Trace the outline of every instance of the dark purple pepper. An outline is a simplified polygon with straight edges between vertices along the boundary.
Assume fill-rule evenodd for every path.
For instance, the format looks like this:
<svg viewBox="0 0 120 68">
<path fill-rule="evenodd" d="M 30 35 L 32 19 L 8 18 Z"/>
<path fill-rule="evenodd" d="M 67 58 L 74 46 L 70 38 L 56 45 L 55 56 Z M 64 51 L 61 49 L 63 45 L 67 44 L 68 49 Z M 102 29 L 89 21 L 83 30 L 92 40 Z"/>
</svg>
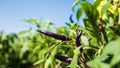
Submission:
<svg viewBox="0 0 120 68">
<path fill-rule="evenodd" d="M 79 39 L 82 34 L 82 31 L 79 31 L 76 38 L 76 45 L 77 47 L 81 45 L 81 43 L 80 39 Z"/>
<path fill-rule="evenodd" d="M 59 55 L 61 54 L 57 54 L 56 53 L 55 58 L 59 60 L 70 64 L 72 62 L 72 58 L 63 56 Z"/>
<path fill-rule="evenodd" d="M 119 18 L 119 17 L 118 15 L 115 19 L 115 22 L 118 22 Z"/>
<path fill-rule="evenodd" d="M 69 18 L 69 19 L 72 24 L 74 22 L 72 18 L 73 17 L 72 13 Z"/>
<path fill-rule="evenodd" d="M 70 38 L 64 35 L 54 34 L 56 33 L 49 32 L 42 30 L 36 30 L 39 32 L 45 35 L 52 37 L 56 39 L 63 40 L 61 41 L 72 40 Z"/>
</svg>

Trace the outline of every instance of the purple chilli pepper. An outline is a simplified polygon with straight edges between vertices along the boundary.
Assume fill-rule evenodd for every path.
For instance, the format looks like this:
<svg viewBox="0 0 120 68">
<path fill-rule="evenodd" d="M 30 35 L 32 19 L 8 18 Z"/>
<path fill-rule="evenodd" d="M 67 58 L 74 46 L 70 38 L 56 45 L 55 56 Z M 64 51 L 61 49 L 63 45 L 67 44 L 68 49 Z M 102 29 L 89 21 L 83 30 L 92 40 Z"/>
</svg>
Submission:
<svg viewBox="0 0 120 68">
<path fill-rule="evenodd" d="M 81 44 L 81 41 L 79 39 L 82 34 L 82 31 L 80 30 L 77 35 L 76 40 L 76 45 L 78 48 Z"/>
<path fill-rule="evenodd" d="M 118 22 L 119 18 L 119 17 L 118 15 L 115 19 L 115 22 Z"/>
<path fill-rule="evenodd" d="M 56 39 L 62 40 L 63 41 L 70 40 L 72 39 L 64 35 L 54 34 L 56 33 L 49 32 L 42 30 L 36 30 L 39 32 L 45 35 L 52 37 Z"/>
<path fill-rule="evenodd" d="M 69 19 L 72 24 L 74 22 L 72 18 L 73 17 L 72 13 L 69 18 Z"/>
<path fill-rule="evenodd" d="M 59 55 L 60 54 L 56 54 L 55 57 L 55 58 L 59 60 L 70 64 L 72 62 L 72 58 Z"/>
</svg>

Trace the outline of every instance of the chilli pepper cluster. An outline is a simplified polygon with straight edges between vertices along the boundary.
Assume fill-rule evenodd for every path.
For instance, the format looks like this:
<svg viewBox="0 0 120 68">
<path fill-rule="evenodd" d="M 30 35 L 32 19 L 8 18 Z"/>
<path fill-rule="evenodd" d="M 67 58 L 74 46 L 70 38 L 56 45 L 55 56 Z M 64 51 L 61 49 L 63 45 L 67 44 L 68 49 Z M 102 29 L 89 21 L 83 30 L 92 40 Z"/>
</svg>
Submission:
<svg viewBox="0 0 120 68">
<path fill-rule="evenodd" d="M 73 40 L 69 37 L 64 35 L 57 34 L 50 32 L 42 30 L 36 30 L 39 32 L 45 35 L 59 40 L 66 41 Z M 64 56 L 59 55 L 61 54 L 57 54 L 56 53 L 55 58 L 59 60 L 70 64 L 72 60 L 72 58 Z M 77 35 L 76 38 L 76 42 L 75 42 L 77 47 L 79 47 L 81 44 L 80 36 L 82 35 L 82 31 L 80 30 Z"/>
</svg>

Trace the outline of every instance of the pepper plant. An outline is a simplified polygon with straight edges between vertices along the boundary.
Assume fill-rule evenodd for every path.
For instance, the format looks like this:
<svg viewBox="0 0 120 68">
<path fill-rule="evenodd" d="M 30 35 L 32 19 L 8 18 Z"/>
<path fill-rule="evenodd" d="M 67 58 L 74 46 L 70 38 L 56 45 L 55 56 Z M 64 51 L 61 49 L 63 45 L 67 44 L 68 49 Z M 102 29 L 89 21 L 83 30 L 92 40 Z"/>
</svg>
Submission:
<svg viewBox="0 0 120 68">
<path fill-rule="evenodd" d="M 119 17 L 120 11 L 120 2 L 117 0 L 102 0 L 104 1 L 99 0 L 95 0 L 93 4 L 90 3 L 90 2 L 83 0 L 78 0 L 73 4 L 72 8 L 74 12 L 76 6 L 79 6 L 78 10 L 74 13 L 76 13 L 76 17 L 78 21 L 76 22 L 73 21 L 72 16 L 70 16 L 70 19 L 71 23 L 65 23 L 67 24 L 66 27 L 67 31 L 64 33 L 68 32 L 68 34 L 64 34 L 67 36 L 59 35 L 61 34 L 56 34 L 42 30 L 36 30 L 39 32 L 44 35 L 49 36 L 53 38 L 56 38 L 56 40 L 62 40 L 58 42 L 57 42 L 50 47 L 52 47 L 54 46 L 53 50 L 49 51 L 49 54 L 47 58 L 44 59 L 45 63 L 44 67 L 47 68 L 55 68 L 55 66 L 60 67 L 64 67 L 63 63 L 64 64 L 65 64 L 65 67 L 75 68 L 80 67 L 85 68 L 89 67 L 96 68 L 104 68 L 119 67 L 120 63 L 120 58 L 118 58 L 120 55 L 120 49 L 119 51 L 120 45 L 119 46 L 120 37 L 119 39 L 120 33 L 120 19 L 119 21 L 120 15 Z M 84 26 L 79 25 L 79 20 L 82 14 L 85 14 L 85 18 L 83 18 L 83 20 Z M 41 62 L 39 61 L 34 64 Z M 67 64 L 64 63 L 65 61 Z M 59 59 L 61 61 L 58 61 Z M 56 60 L 57 58 L 58 60 Z M 114 49 L 116 50 L 113 50 Z"/>
<path fill-rule="evenodd" d="M 91 3 L 86 0 L 77 0 L 73 3 L 72 8 L 74 14 L 70 15 L 70 22 L 68 22 L 64 25 L 60 27 L 56 27 L 53 23 L 49 21 L 43 22 L 42 19 L 39 21 L 33 18 L 29 19 L 25 19 L 23 20 L 36 26 L 36 29 L 32 28 L 29 30 L 22 31 L 17 34 L 12 34 L 6 35 L 2 33 L 0 33 L 0 68 L 119 68 L 120 64 L 120 43 L 119 45 L 120 37 L 120 1 L 118 0 L 96 0 L 92 3 Z M 81 17 L 83 21 L 83 25 L 80 25 L 79 19 L 80 21 Z M 77 21 L 76 21 L 71 17 L 76 16 Z M 81 16 L 84 16 L 83 19 Z"/>
</svg>

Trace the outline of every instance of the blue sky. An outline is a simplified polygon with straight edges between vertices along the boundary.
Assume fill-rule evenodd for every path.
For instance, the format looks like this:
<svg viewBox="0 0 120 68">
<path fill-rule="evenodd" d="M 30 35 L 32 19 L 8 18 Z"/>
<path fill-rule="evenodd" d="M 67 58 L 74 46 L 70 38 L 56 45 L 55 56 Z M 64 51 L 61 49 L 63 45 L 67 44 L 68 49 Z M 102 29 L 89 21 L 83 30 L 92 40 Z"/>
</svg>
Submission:
<svg viewBox="0 0 120 68">
<path fill-rule="evenodd" d="M 0 31 L 3 30 L 7 33 L 13 32 L 17 32 L 16 33 L 20 31 L 29 29 L 32 25 L 22 21 L 21 19 L 25 18 L 29 19 L 30 18 L 35 18 L 39 20 L 41 18 L 42 18 L 46 21 L 47 20 L 49 20 L 54 23 L 58 26 L 61 26 L 65 24 L 65 22 L 69 22 L 69 16 L 73 13 L 71 7 L 75 0 L 0 0 Z"/>
</svg>

